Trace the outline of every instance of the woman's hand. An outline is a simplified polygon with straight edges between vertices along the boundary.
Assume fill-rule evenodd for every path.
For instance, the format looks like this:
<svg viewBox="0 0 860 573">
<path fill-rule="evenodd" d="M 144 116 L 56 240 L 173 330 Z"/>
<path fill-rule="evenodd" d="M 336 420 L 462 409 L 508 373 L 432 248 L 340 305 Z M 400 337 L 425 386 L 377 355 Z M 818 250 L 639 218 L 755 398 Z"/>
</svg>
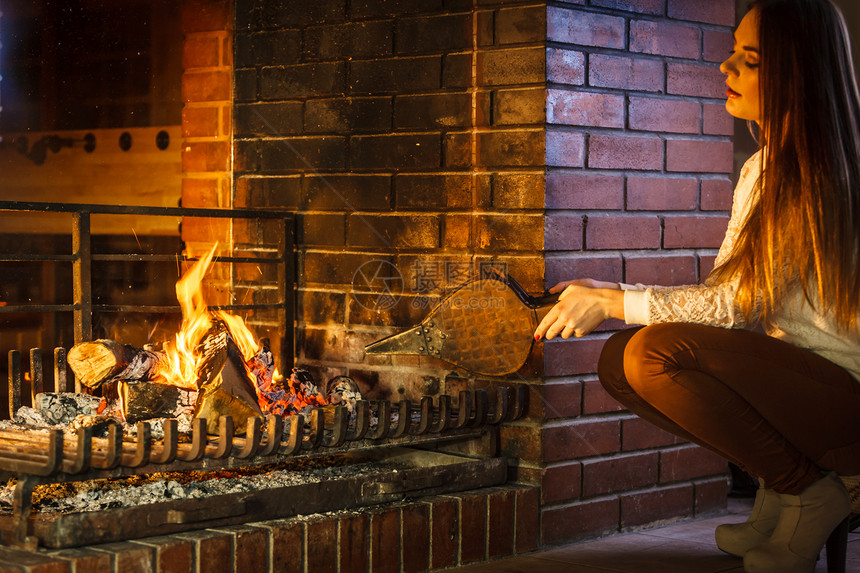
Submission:
<svg viewBox="0 0 860 573">
<path fill-rule="evenodd" d="M 608 318 L 624 319 L 623 299 L 624 295 L 618 284 L 588 279 L 579 279 L 560 283 L 550 289 L 551 293 L 562 291 L 558 302 L 544 317 L 535 332 L 535 340 L 544 339 L 551 340 L 560 334 L 566 339 L 573 335 L 579 338 L 590 332 Z"/>
</svg>

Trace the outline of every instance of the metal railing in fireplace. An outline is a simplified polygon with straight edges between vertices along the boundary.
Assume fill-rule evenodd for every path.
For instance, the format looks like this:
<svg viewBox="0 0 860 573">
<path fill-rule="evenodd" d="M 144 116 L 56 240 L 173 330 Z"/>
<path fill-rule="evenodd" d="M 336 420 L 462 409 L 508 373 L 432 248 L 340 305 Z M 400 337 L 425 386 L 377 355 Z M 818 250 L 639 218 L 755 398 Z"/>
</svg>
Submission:
<svg viewBox="0 0 860 573">
<path fill-rule="evenodd" d="M 71 217 L 71 254 L 53 254 L 18 252 L 0 252 L 0 262 L 64 262 L 72 264 L 72 302 L 68 304 L 5 304 L 0 307 L 0 313 L 34 313 L 71 312 L 73 316 L 74 343 L 88 341 L 93 339 L 93 314 L 97 312 L 180 313 L 180 305 L 100 304 L 94 300 L 92 268 L 94 262 L 166 262 L 198 260 L 185 254 L 109 253 L 94 252 L 91 219 L 93 215 L 120 215 L 146 217 L 194 218 L 280 222 L 278 245 L 264 256 L 216 256 L 212 262 L 268 266 L 275 265 L 277 269 L 277 302 L 212 306 L 211 310 L 240 311 L 278 311 L 281 326 L 280 362 L 286 372 L 292 368 L 294 357 L 295 277 L 295 218 L 293 213 L 255 210 L 111 205 L 8 201 L 0 201 L 0 213 L 66 213 Z M 58 391 L 68 390 L 62 371 L 55 382 Z M 20 358 L 9 358 L 10 378 L 13 366 L 20 363 Z M 55 357 L 55 363 L 64 363 L 64 356 Z M 39 364 L 33 363 L 30 368 L 40 368 Z"/>
</svg>

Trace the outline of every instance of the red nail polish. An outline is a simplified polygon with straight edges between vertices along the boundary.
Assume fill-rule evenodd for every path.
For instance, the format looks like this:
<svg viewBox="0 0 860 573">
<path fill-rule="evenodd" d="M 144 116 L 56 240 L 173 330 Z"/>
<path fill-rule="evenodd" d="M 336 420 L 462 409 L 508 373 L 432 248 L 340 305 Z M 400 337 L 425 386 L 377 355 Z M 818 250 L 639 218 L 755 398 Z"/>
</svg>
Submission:
<svg viewBox="0 0 860 573">
<path fill-rule="evenodd" d="M 539 334 L 535 334 L 534 337 L 536 341 L 540 341 L 541 337 Z"/>
</svg>

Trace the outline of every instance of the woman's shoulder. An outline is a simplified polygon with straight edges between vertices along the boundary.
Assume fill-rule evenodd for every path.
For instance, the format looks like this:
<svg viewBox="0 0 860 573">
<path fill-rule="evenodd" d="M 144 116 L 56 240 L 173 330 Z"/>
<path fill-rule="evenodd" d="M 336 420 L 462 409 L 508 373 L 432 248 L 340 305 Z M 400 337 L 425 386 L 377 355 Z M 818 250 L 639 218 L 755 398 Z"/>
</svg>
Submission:
<svg viewBox="0 0 860 573">
<path fill-rule="evenodd" d="M 761 171 L 762 159 L 764 148 L 760 149 L 746 160 L 740 172 L 740 180 L 744 180 L 751 176 L 756 177 L 756 179 Z"/>
</svg>

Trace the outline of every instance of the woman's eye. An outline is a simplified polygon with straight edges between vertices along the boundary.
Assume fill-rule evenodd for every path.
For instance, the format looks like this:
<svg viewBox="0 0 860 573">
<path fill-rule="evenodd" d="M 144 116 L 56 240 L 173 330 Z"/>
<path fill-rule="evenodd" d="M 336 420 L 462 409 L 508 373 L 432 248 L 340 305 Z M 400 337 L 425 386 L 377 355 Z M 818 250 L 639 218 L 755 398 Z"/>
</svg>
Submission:
<svg viewBox="0 0 860 573">
<path fill-rule="evenodd" d="M 761 65 L 757 62 L 745 62 L 745 64 L 748 68 L 752 69 L 756 69 L 760 67 L 758 66 Z"/>
</svg>

